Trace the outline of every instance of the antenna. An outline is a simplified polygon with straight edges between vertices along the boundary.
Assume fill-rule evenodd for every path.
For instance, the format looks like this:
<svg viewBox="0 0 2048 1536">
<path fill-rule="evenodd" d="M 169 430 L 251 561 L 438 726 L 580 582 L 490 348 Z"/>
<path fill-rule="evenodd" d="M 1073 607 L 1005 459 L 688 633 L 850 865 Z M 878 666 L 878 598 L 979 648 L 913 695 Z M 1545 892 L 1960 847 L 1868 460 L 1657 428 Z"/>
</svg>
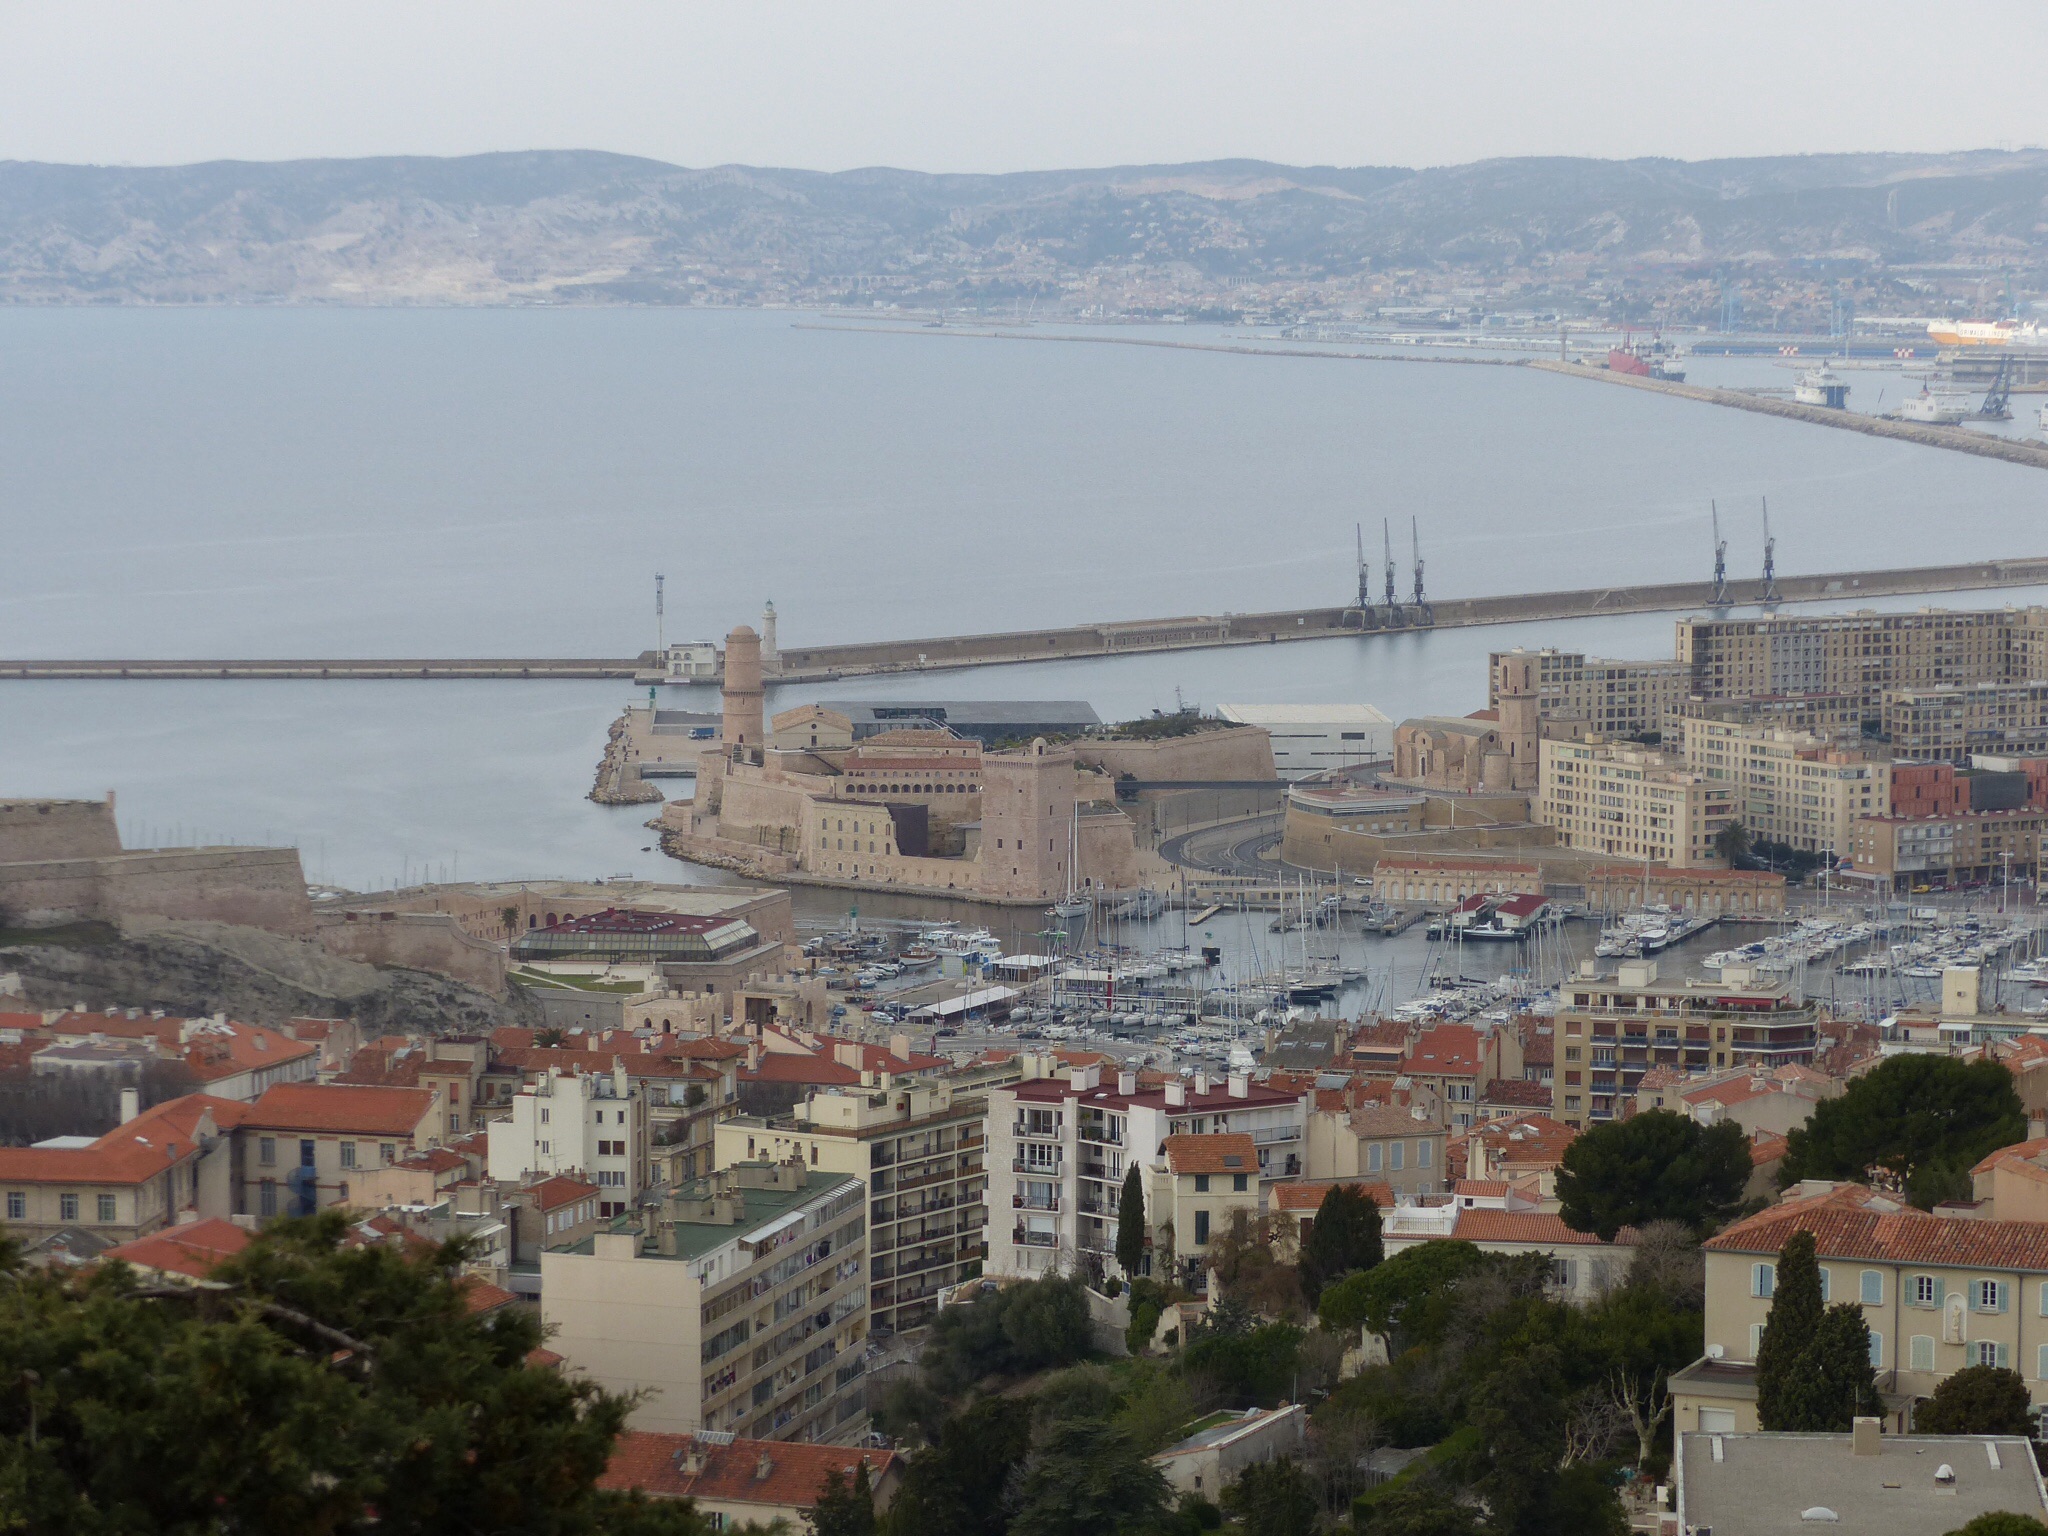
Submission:
<svg viewBox="0 0 2048 1536">
<path fill-rule="evenodd" d="M 1710 596 L 1710 607 L 1725 608 L 1730 604 L 1726 573 L 1726 561 L 1727 545 L 1719 532 L 1717 503 L 1709 501 L 1712 509 L 1714 542 L 1714 568 L 1712 592 Z"/>
<path fill-rule="evenodd" d="M 663 593 L 665 577 L 658 572 L 655 578 L 655 595 L 657 626 L 657 651 L 665 653 L 665 626 Z"/>
<path fill-rule="evenodd" d="M 1775 542 L 1769 529 L 1767 497 L 1761 497 L 1765 543 L 1763 570 L 1763 591 L 1759 602 L 1765 605 L 1775 605 L 1781 601 L 1775 579 Z"/>
<path fill-rule="evenodd" d="M 1363 554 L 1362 533 L 1362 522 L 1355 525 L 1357 548 L 1357 572 L 1358 606 L 1362 611 L 1369 609 L 1371 600 L 1370 579 L 1370 570 Z"/>
<path fill-rule="evenodd" d="M 1383 540 L 1385 559 L 1384 586 L 1384 603 L 1391 617 L 1397 605 L 1395 586 L 1395 568 L 1391 554 L 1390 521 L 1383 517 Z"/>
<path fill-rule="evenodd" d="M 1413 603 L 1417 609 L 1424 609 L 1426 605 L 1424 585 L 1424 564 L 1419 552 L 1419 532 L 1416 518 L 1411 514 L 1411 539 L 1414 563 L 1413 582 Z"/>
</svg>

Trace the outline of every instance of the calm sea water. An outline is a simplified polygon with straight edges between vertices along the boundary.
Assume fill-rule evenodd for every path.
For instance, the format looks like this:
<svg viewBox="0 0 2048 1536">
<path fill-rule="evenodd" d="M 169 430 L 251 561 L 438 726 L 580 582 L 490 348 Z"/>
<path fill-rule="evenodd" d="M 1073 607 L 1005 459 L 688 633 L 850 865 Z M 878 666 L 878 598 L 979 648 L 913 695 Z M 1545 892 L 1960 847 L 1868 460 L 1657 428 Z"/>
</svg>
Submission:
<svg viewBox="0 0 2048 1536">
<path fill-rule="evenodd" d="M 786 644 L 1342 601 L 1352 588 L 1353 524 L 1418 518 L 1432 591 L 1446 595 L 1705 575 L 1708 498 L 1719 498 L 1738 573 L 1759 561 L 1753 506 L 1767 494 L 1786 572 L 2048 551 L 2041 472 L 1520 371 L 803 329 L 783 314 L 644 311 L 248 311 L 0 311 L 0 656 L 627 654 L 653 643 L 652 575 L 667 573 L 670 637 L 719 635 L 775 599 Z M 0 684 L 0 794 L 119 794 L 130 840 L 294 840 L 315 876 L 363 886 L 415 876 L 678 875 L 645 847 L 644 814 L 583 801 L 604 728 L 630 690 L 605 684 Z M 846 695 L 1087 698 L 1108 718 L 1175 702 L 1366 700 L 1394 715 L 1478 707 L 1487 649 L 1545 642 L 1628 656 L 1669 654 L 1670 621 L 1644 618 L 1032 667 L 782 691 L 772 706 Z"/>
</svg>

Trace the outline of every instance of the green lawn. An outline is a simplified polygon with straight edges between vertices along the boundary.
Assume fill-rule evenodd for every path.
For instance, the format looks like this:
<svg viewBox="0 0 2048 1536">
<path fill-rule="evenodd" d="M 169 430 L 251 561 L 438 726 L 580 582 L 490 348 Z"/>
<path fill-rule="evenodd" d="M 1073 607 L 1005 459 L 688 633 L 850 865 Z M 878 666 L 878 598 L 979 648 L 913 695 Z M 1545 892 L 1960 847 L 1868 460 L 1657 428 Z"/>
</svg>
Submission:
<svg viewBox="0 0 2048 1536">
<path fill-rule="evenodd" d="M 512 979 L 530 987 L 597 993 L 629 995 L 643 991 L 647 984 L 639 981 L 605 981 L 594 978 L 555 975 L 519 968 L 510 973 Z"/>
</svg>

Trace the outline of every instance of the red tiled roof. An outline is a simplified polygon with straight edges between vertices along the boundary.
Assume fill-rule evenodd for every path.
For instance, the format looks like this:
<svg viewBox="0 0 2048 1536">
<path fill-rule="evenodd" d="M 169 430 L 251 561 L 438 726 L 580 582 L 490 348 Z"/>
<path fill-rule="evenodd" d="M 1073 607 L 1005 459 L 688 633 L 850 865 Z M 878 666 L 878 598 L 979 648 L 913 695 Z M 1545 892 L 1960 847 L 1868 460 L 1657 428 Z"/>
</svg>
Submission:
<svg viewBox="0 0 2048 1536">
<path fill-rule="evenodd" d="M 1482 1093 L 1480 1101 L 1492 1104 L 1515 1105 L 1546 1108 L 1552 1104 L 1552 1089 L 1544 1084 L 1520 1079 L 1499 1078 L 1492 1081 Z"/>
<path fill-rule="evenodd" d="M 246 1116 L 248 1105 L 195 1093 L 160 1104 L 82 1148 L 0 1147 L 0 1178 L 27 1183 L 135 1184 L 161 1173 L 174 1162 L 194 1155 L 201 1116 L 210 1112 L 218 1129 L 227 1130 Z"/>
<path fill-rule="evenodd" d="M 1750 1155 L 1753 1168 L 1761 1168 L 1781 1161 L 1789 1150 L 1789 1137 L 1778 1134 L 1764 1134 L 1756 1137 L 1750 1142 Z"/>
<path fill-rule="evenodd" d="M 300 1083 L 290 1083 L 271 1087 L 251 1106 L 247 1123 L 257 1128 L 410 1136 L 432 1109 L 433 1094 L 421 1089 Z"/>
<path fill-rule="evenodd" d="M 251 1234 L 233 1222 L 216 1218 L 171 1228 L 106 1250 L 101 1256 L 105 1260 L 119 1259 L 141 1268 L 182 1274 L 195 1279 L 205 1279 L 221 1261 L 241 1251 L 251 1242 Z"/>
<path fill-rule="evenodd" d="M 1340 1186 L 1349 1186 L 1360 1190 L 1383 1210 L 1391 1209 L 1396 1201 L 1391 1186 L 1383 1182 L 1342 1179 L 1286 1182 L 1271 1187 L 1274 1208 L 1298 1214 L 1312 1214 L 1318 1211 L 1329 1191 Z"/>
<path fill-rule="evenodd" d="M 827 1473 L 835 1470 L 850 1479 L 861 1462 L 867 1461 L 871 1482 L 893 1473 L 898 1458 L 895 1452 L 852 1447 L 736 1439 L 725 1445 L 700 1444 L 704 1468 L 694 1476 L 684 1473 L 681 1463 L 693 1440 L 690 1435 L 629 1431 L 620 1435 L 598 1487 L 620 1491 L 639 1490 L 651 1496 L 809 1509 L 823 1490 Z M 758 1475 L 764 1454 L 770 1463 L 767 1477 Z"/>
<path fill-rule="evenodd" d="M 1503 1197 L 1507 1194 L 1509 1185 L 1504 1181 L 1478 1180 L 1466 1178 L 1457 1180 L 1454 1186 L 1454 1193 L 1461 1195 L 1479 1197 Z"/>
<path fill-rule="evenodd" d="M 461 1292 L 467 1310 L 473 1314 L 488 1313 L 516 1303 L 519 1299 L 516 1293 L 474 1276 L 468 1276 L 457 1282 L 457 1289 Z"/>
<path fill-rule="evenodd" d="M 1739 1221 L 1703 1245 L 1709 1251 L 1767 1254 L 1776 1252 L 1799 1230 L 1812 1231 L 1820 1258 L 2048 1273 L 2048 1223 L 1950 1219 L 1907 1208 L 1895 1208 L 1893 1202 L 1857 1185 L 1791 1201 Z"/>
<path fill-rule="evenodd" d="M 2038 1161 L 2048 1150 L 2048 1138 L 2037 1138 L 1998 1149 L 1984 1158 L 1969 1171 L 1974 1175 L 2002 1167 L 2015 1171 L 2042 1172 L 2042 1164 Z"/>
<path fill-rule="evenodd" d="M 1596 1234 L 1578 1231 L 1567 1226 L 1559 1216 L 1552 1213 L 1460 1208 L 1453 1235 L 1461 1241 L 1523 1243 L 1551 1246 L 1574 1245 L 1608 1246 Z M 1639 1238 L 1634 1228 L 1623 1227 L 1618 1233 L 1613 1245 L 1632 1246 Z"/>
<path fill-rule="evenodd" d="M 1424 1030 L 1407 1053 L 1403 1063 L 1412 1074 L 1475 1075 L 1480 1069 L 1482 1056 L 1480 1034 L 1472 1026 L 1458 1024 L 1441 1024 Z"/>
<path fill-rule="evenodd" d="M 763 1053 L 758 1067 L 741 1071 L 741 1081 L 836 1086 L 854 1086 L 862 1083 L 861 1071 L 824 1057 L 783 1052 Z"/>
<path fill-rule="evenodd" d="M 1171 1134 L 1162 1141 L 1162 1151 L 1172 1171 L 1178 1174 L 1256 1173 L 1258 1169 L 1256 1147 L 1252 1137 L 1247 1133 Z"/>
<path fill-rule="evenodd" d="M 533 1197 L 535 1207 L 542 1212 L 552 1211 L 598 1194 L 598 1186 L 569 1176 L 557 1175 L 528 1186 L 524 1191 Z"/>
<path fill-rule="evenodd" d="M 1245 1098 L 1230 1095 L 1226 1081 L 1218 1080 L 1218 1086 L 1206 1095 L 1195 1094 L 1192 1083 L 1183 1082 L 1185 1106 L 1167 1105 L 1164 1086 L 1125 1096 L 1116 1090 L 1114 1080 L 1094 1089 L 1074 1089 L 1067 1077 L 1029 1079 L 1008 1090 L 1024 1101 L 1054 1103 L 1076 1099 L 1113 1108 L 1128 1108 L 1136 1104 L 1170 1113 L 1209 1111 L 1299 1103 L 1301 1095 L 1277 1092 L 1257 1083 L 1249 1084 Z"/>
</svg>

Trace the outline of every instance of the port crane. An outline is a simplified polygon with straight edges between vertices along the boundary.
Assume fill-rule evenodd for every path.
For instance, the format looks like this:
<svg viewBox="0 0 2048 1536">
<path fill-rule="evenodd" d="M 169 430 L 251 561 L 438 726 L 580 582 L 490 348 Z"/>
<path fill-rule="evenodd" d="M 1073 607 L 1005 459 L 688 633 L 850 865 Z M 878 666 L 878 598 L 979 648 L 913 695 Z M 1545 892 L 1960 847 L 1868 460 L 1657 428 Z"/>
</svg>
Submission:
<svg viewBox="0 0 2048 1536">
<path fill-rule="evenodd" d="M 1413 571 L 1413 594 L 1414 622 L 1425 623 L 1433 622 L 1433 615 L 1426 601 L 1424 583 L 1424 564 L 1419 552 L 1419 533 L 1417 519 L 1411 514 L 1411 541 L 1414 564 Z"/>
<path fill-rule="evenodd" d="M 1371 603 L 1370 566 L 1363 554 L 1362 523 L 1355 525 L 1357 545 L 1357 605 L 1363 615 L 1370 610 Z"/>
<path fill-rule="evenodd" d="M 1713 522 L 1714 552 L 1713 586 L 1708 605 L 1717 609 L 1730 606 L 1726 569 L 1727 544 L 1719 532 L 1717 503 L 1710 501 Z"/>
<path fill-rule="evenodd" d="M 1976 413 L 1979 420 L 2003 421 L 2011 419 L 2010 398 L 2010 377 L 2012 358 L 2009 354 L 2000 358 L 1996 375 Z"/>
<path fill-rule="evenodd" d="M 1763 589 L 1759 602 L 1766 606 L 1775 606 L 1782 600 L 1775 582 L 1775 541 L 1770 532 L 1767 497 L 1761 497 L 1764 534 L 1764 555 L 1762 575 Z"/>
<path fill-rule="evenodd" d="M 1397 610 L 1397 601 L 1395 587 L 1395 569 L 1391 554 L 1390 520 L 1383 517 L 1383 543 L 1385 558 L 1384 585 L 1384 602 L 1388 617 L 1391 622 Z"/>
</svg>

